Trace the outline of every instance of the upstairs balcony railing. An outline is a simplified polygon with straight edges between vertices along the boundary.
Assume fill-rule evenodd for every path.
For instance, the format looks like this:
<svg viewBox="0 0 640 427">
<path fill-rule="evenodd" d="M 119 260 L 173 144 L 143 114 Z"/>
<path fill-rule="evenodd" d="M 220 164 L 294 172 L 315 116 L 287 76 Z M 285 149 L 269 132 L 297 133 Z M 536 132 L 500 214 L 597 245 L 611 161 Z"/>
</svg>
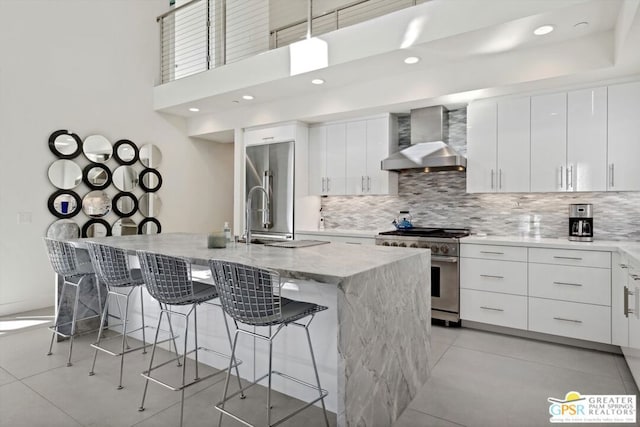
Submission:
<svg viewBox="0 0 640 427">
<path fill-rule="evenodd" d="M 285 46 L 308 37 L 320 35 L 424 2 L 429 0 L 361 0 L 349 2 L 345 1 L 343 5 L 328 11 L 318 11 L 328 0 L 193 0 L 180 4 L 157 18 L 160 32 L 160 58 L 161 84 L 244 59 L 268 50 Z"/>
</svg>

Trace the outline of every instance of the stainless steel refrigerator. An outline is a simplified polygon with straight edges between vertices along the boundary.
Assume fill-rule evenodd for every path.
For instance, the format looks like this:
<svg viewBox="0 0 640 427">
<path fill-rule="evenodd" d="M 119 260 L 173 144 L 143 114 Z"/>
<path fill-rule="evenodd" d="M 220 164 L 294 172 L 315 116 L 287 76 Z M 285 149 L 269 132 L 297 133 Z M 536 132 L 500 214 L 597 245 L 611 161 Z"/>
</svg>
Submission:
<svg viewBox="0 0 640 427">
<path fill-rule="evenodd" d="M 294 211 L 294 145 L 292 141 L 246 147 L 246 165 L 245 202 L 251 189 L 256 186 L 264 187 L 269 196 L 267 200 L 262 191 L 254 191 L 252 195 L 252 206 L 246 208 L 251 209 L 251 228 L 252 238 L 293 239 Z"/>
</svg>

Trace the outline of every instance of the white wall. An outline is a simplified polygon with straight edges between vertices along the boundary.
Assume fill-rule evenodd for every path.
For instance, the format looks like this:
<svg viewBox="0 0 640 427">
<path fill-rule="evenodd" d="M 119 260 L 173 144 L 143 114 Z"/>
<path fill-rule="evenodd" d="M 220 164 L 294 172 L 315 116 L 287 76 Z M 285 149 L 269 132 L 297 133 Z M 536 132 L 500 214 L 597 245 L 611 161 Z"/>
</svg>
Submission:
<svg viewBox="0 0 640 427">
<path fill-rule="evenodd" d="M 54 294 L 52 272 L 47 260 L 42 240 L 47 228 L 55 219 L 47 210 L 46 201 L 55 188 L 48 181 L 47 168 L 56 159 L 47 146 L 48 135 L 58 129 L 70 129 L 83 137 L 96 133 L 103 134 L 113 142 L 124 137 L 139 144 L 154 143 L 163 151 L 163 162 L 159 168 L 165 182 L 158 193 L 163 200 L 163 210 L 159 217 L 164 232 L 179 231 L 205 232 L 212 229 L 222 229 L 223 222 L 233 220 L 233 144 L 223 145 L 187 138 L 183 122 L 154 112 L 152 106 L 152 89 L 158 78 L 158 30 L 155 17 L 168 9 L 168 0 L 1 0 L 0 5 L 0 166 L 0 315 L 52 305 Z M 17 224 L 18 212 L 31 212 L 32 223 Z M 81 224 L 88 219 L 81 213 L 75 219 Z"/>
</svg>

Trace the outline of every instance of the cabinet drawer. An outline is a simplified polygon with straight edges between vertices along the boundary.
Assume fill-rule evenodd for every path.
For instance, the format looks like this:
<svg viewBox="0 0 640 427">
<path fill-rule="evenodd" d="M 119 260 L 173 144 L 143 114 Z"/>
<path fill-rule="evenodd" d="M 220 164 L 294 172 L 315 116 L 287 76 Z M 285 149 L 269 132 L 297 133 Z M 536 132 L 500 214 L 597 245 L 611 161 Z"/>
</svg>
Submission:
<svg viewBox="0 0 640 427">
<path fill-rule="evenodd" d="M 462 258 L 460 262 L 460 278 L 461 288 L 505 293 L 521 295 L 527 295 L 527 264 L 523 262 L 503 261 L 466 258 Z"/>
<path fill-rule="evenodd" d="M 511 261 L 518 261 L 527 262 L 527 248 L 523 247 L 492 245 L 461 244 L 461 257 L 504 260 Z"/>
<path fill-rule="evenodd" d="M 245 130 L 244 139 L 246 145 L 253 145 L 278 142 L 291 141 L 295 141 L 296 130 L 296 126 L 293 124 L 289 125 L 277 126 Z"/>
<path fill-rule="evenodd" d="M 527 329 L 527 299 L 525 296 L 501 294 L 467 289 L 461 289 L 460 294 L 460 313 L 461 319 L 520 329 Z"/>
<path fill-rule="evenodd" d="M 609 306 L 611 302 L 611 273 L 610 269 L 578 267 L 559 265 L 535 264 L 531 263 L 529 267 L 529 296 L 576 302 Z"/>
<path fill-rule="evenodd" d="M 589 251 L 554 249 L 529 248 L 529 263 L 535 263 L 556 264 L 577 266 L 590 267 L 611 268 L 611 252 Z"/>
<path fill-rule="evenodd" d="M 607 343 L 611 343 L 611 316 L 610 307 L 529 297 L 529 330 L 539 332 L 585 340 Z"/>
</svg>

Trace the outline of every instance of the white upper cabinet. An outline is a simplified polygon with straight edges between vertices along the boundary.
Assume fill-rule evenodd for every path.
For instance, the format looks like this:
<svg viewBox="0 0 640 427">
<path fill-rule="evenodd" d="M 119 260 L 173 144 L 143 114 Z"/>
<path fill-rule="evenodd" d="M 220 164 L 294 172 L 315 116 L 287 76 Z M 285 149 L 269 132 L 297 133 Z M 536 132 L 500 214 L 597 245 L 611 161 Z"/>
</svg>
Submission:
<svg viewBox="0 0 640 427">
<path fill-rule="evenodd" d="M 608 87 L 608 178 L 607 189 L 613 191 L 640 191 L 640 169 L 637 164 L 640 157 L 640 82 L 627 83 Z"/>
<path fill-rule="evenodd" d="M 530 145 L 530 97 L 505 100 L 498 102 L 497 137 L 497 192 L 530 192 L 530 163 L 529 159 Z"/>
<path fill-rule="evenodd" d="M 568 191 L 605 191 L 607 187 L 607 169 L 606 165 L 607 151 L 607 87 L 601 87 L 568 92 L 567 97 L 568 106 L 567 111 L 567 169 Z"/>
<path fill-rule="evenodd" d="M 502 101 L 498 103 L 489 101 L 473 103 L 468 106 L 467 151 L 468 160 L 467 167 L 467 192 L 471 193 L 480 192 L 528 192 L 530 188 L 529 163 L 530 135 L 530 97 Z"/>
<path fill-rule="evenodd" d="M 244 135 L 244 141 L 246 146 L 255 145 L 275 143 L 279 142 L 294 141 L 296 140 L 296 124 L 287 124 L 285 125 L 279 125 L 265 126 L 256 128 L 246 129 Z"/>
<path fill-rule="evenodd" d="M 397 194 L 397 173 L 381 170 L 381 161 L 397 149 L 397 128 L 394 117 L 387 115 L 343 122 L 320 124 L 310 128 L 309 169 L 309 193 L 313 195 L 388 195 Z"/>
<path fill-rule="evenodd" d="M 566 191 L 567 141 L 567 97 L 565 93 L 543 95 L 531 97 L 531 192 L 551 192 Z"/>
<path fill-rule="evenodd" d="M 315 126 L 310 128 L 308 169 L 309 173 L 309 194 L 314 195 L 336 195 L 345 194 L 346 130 L 345 124 L 332 124 Z"/>
<path fill-rule="evenodd" d="M 482 101 L 469 104 L 467 111 L 467 168 L 466 177 L 468 193 L 495 192 L 496 184 L 497 136 L 497 103 L 489 101 Z"/>
</svg>

